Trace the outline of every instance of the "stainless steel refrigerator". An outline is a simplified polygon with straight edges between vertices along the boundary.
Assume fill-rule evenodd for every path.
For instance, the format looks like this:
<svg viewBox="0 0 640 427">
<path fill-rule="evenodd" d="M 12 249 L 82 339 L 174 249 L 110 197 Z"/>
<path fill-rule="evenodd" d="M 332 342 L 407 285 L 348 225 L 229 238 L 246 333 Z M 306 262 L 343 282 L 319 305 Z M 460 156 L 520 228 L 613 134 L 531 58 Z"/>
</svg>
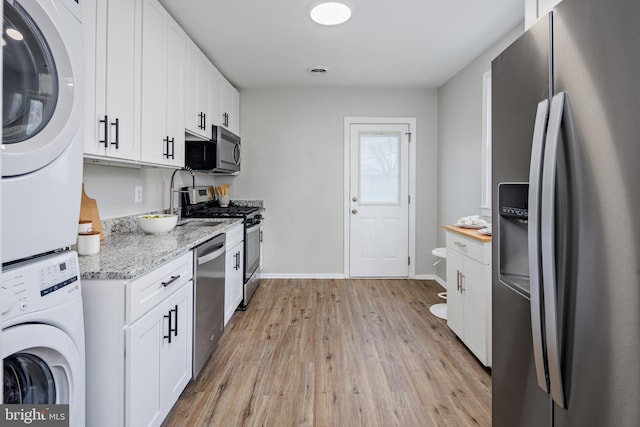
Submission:
<svg viewBox="0 0 640 427">
<path fill-rule="evenodd" d="M 493 426 L 640 426 L 640 224 L 640 68 L 640 3 L 635 0 L 564 0 L 492 62 L 492 157 L 493 213 L 493 394 Z"/>
</svg>

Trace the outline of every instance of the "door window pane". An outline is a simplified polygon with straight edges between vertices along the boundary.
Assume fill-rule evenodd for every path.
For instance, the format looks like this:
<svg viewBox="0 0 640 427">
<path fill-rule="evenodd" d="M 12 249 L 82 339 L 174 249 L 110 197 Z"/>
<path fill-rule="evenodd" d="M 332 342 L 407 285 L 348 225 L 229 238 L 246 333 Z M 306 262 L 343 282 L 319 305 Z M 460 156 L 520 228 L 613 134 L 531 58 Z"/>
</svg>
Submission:
<svg viewBox="0 0 640 427">
<path fill-rule="evenodd" d="M 400 205 L 399 169 L 400 149 L 400 134 L 396 132 L 384 132 L 368 133 L 362 132 L 358 134 L 359 144 L 359 204 L 380 205 Z"/>
<path fill-rule="evenodd" d="M 55 64 L 49 47 L 43 35 L 33 20 L 19 4 L 4 1 L 4 11 L 2 40 L 3 48 L 3 144 L 19 143 L 34 136 L 44 128 L 53 116 L 58 96 L 58 78 Z"/>
</svg>

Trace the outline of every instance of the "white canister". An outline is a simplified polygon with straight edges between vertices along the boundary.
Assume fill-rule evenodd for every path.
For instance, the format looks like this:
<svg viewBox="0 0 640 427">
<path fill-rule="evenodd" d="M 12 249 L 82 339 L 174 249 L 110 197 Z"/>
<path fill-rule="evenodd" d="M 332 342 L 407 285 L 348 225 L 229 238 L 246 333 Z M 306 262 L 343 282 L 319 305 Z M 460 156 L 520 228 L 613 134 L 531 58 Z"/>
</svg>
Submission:
<svg viewBox="0 0 640 427">
<path fill-rule="evenodd" d="M 218 200 L 219 202 L 220 207 L 228 207 L 230 202 L 230 198 L 229 195 L 220 195 Z"/>
<path fill-rule="evenodd" d="M 88 232 L 79 233 L 77 243 L 77 251 L 79 255 L 92 255 L 97 254 L 100 250 L 100 231 L 86 231 Z"/>
<path fill-rule="evenodd" d="M 79 220 L 78 229 L 78 233 L 86 233 L 93 230 L 92 225 L 92 221 L 90 220 L 85 220 L 81 219 Z"/>
</svg>

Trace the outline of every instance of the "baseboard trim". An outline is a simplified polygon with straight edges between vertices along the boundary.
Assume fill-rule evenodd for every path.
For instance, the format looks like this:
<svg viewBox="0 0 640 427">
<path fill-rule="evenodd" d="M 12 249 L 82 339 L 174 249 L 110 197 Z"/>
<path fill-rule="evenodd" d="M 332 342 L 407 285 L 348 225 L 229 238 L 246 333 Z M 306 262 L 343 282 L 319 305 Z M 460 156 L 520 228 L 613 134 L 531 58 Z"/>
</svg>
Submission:
<svg viewBox="0 0 640 427">
<path fill-rule="evenodd" d="M 261 273 L 260 276 L 263 279 L 346 279 L 347 277 L 343 274 L 320 274 L 298 273 Z M 416 275 L 415 280 L 431 280 L 435 281 L 446 290 L 446 282 L 436 275 L 430 274 L 424 275 Z"/>
<path fill-rule="evenodd" d="M 344 274 L 318 274 L 296 273 L 261 273 L 260 276 L 263 279 L 345 279 Z"/>
<path fill-rule="evenodd" d="M 415 279 L 418 280 L 431 280 L 435 281 L 446 290 L 447 289 L 446 282 L 439 277 L 439 276 L 431 274 L 428 274 L 424 275 L 416 275 Z"/>
</svg>

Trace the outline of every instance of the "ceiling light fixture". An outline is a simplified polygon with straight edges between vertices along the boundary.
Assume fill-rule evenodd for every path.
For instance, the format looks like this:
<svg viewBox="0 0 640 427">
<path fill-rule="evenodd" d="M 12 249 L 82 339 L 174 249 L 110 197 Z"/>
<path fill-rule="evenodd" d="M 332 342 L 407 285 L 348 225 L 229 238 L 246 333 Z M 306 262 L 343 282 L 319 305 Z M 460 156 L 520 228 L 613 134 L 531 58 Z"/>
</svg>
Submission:
<svg viewBox="0 0 640 427">
<path fill-rule="evenodd" d="M 326 75 L 328 71 L 327 67 L 318 66 L 315 66 L 307 68 L 307 72 L 312 75 L 317 76 L 319 76 Z"/>
<path fill-rule="evenodd" d="M 326 3 L 321 3 L 312 8 L 310 12 L 311 19 L 318 24 L 329 26 L 338 25 L 343 23 L 350 19 L 351 15 L 351 10 L 346 4 L 335 2 L 324 2 Z"/>
</svg>

